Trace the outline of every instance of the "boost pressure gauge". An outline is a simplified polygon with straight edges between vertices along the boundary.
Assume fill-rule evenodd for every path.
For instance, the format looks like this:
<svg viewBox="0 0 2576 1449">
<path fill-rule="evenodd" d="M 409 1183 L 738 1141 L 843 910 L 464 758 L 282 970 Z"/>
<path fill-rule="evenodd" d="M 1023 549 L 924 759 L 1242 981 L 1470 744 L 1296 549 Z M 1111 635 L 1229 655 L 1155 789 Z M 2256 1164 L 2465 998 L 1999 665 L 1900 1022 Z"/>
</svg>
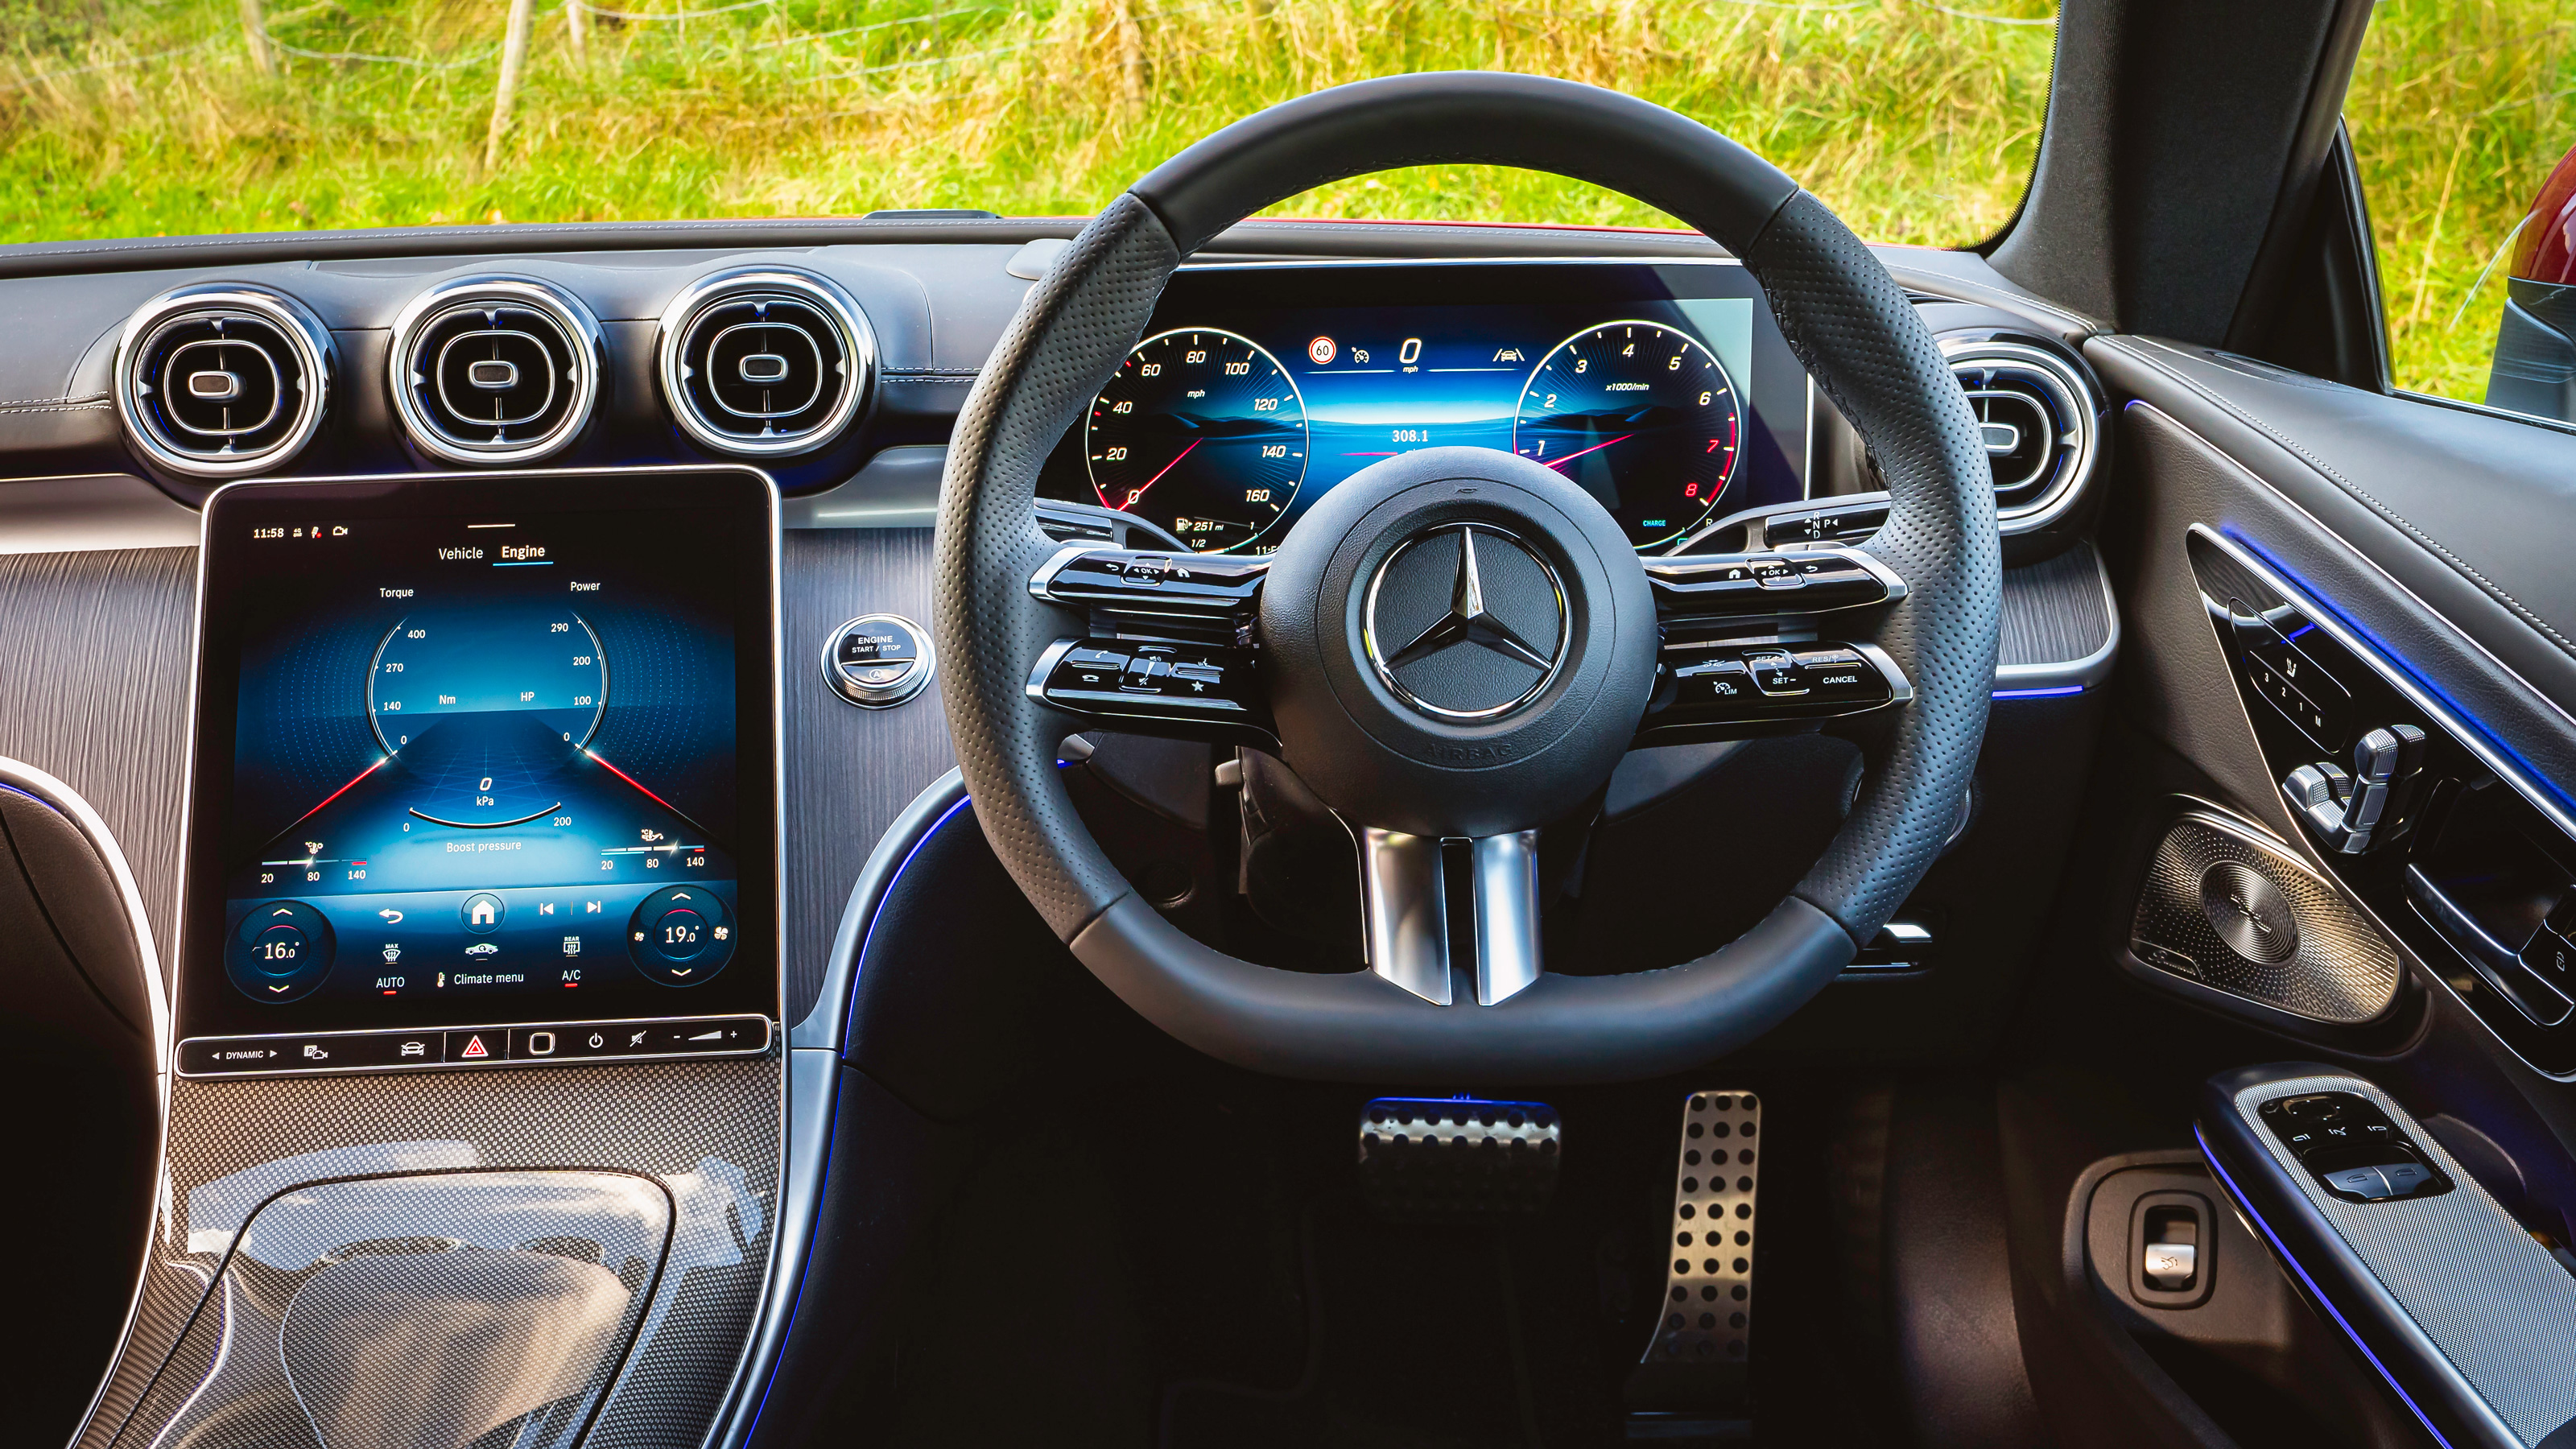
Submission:
<svg viewBox="0 0 2576 1449">
<path fill-rule="evenodd" d="M 606 709 L 609 670 L 594 630 L 579 614 L 558 604 L 431 608 L 406 616 L 382 637 L 371 664 L 366 703 L 379 746 L 413 780 L 410 814 L 434 824 L 480 830 L 518 824 L 548 812 L 562 798 L 552 776 L 591 740 Z"/>
</svg>

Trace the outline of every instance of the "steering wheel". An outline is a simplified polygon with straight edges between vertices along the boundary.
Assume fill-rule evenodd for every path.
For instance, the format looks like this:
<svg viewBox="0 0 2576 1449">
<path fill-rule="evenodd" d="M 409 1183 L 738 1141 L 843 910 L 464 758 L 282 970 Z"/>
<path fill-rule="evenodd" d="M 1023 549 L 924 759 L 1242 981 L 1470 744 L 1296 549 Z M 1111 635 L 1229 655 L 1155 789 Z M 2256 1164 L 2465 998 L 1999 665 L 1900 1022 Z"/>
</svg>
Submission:
<svg viewBox="0 0 2576 1449">
<path fill-rule="evenodd" d="M 950 448 L 936 535 L 935 640 L 950 662 L 946 705 L 962 772 L 990 845 L 1036 909 L 1086 967 L 1143 1017 L 1206 1054 L 1270 1074 L 1337 1080 L 1593 1082 L 1663 1074 L 1725 1054 L 1775 1025 L 1827 984 L 1917 884 L 1951 830 L 1984 734 L 1997 646 L 2000 568 L 1990 476 L 1976 423 L 1934 340 L 1885 268 L 1824 205 L 1754 153 L 1663 107 L 1579 83 L 1477 71 L 1410 75 L 1340 86 L 1268 109 L 1207 137 L 1151 171 L 1095 218 L 1029 292 L 962 409 Z M 1887 523 L 1859 549 L 1642 562 L 1607 510 L 1554 469 L 1499 450 L 1435 447 L 1378 462 L 1325 493 L 1266 560 L 1124 553 L 1049 539 L 1032 519 L 1039 466 L 1132 349 L 1180 260 L 1240 218 L 1318 185 L 1382 169 L 1474 162 L 1542 170 L 1620 190 L 1697 226 L 1751 269 L 1793 351 L 1870 446 L 1889 493 Z M 1781 715 L 1846 713 L 1825 696 L 1859 701 L 1865 779 L 1838 832 L 1809 874 L 1756 927 L 1702 960 L 1611 977 L 1546 974 L 1539 963 L 1536 831 L 1594 809 L 1617 761 L 1671 718 L 1696 718 L 1695 738 L 1776 731 Z M 1059 741 L 1104 719 L 1117 729 L 1263 740 L 1352 830 L 1361 863 L 1366 969 L 1337 975 L 1264 968 L 1201 945 L 1164 919 L 1102 854 L 1057 778 Z M 1441 841 L 1472 840 L 1472 943 L 1450 941 Z M 1757 638 L 1810 640 L 1761 649 L 1672 642 L 1744 633 L 1749 609 Z M 1773 711 L 1756 721 L 1731 715 L 1721 681 Z"/>
</svg>

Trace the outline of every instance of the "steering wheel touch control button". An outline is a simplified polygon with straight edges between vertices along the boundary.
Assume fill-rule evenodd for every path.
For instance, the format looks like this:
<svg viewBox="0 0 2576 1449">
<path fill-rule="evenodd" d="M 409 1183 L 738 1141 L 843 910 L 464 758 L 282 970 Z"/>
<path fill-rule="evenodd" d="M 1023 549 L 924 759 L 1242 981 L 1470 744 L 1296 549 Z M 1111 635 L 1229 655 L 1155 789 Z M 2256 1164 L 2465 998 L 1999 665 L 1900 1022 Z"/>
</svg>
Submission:
<svg viewBox="0 0 2576 1449">
<path fill-rule="evenodd" d="M 1897 600 L 1908 592 L 1902 578 L 1871 556 L 1857 549 L 1829 548 L 1771 553 L 1693 555 L 1644 561 L 1645 569 L 1662 605 L 1676 617 L 1691 617 L 1825 611 L 1872 606 Z M 1795 598 L 1778 597 L 1794 590 Z"/>
<path fill-rule="evenodd" d="M 1252 649 L 1173 642 L 1132 643 L 1111 639 L 1065 640 L 1044 651 L 1026 689 L 1030 697 L 1061 708 L 1093 714 L 1247 725 L 1266 738 L 1268 729 L 1254 684 L 1254 655 Z"/>
<path fill-rule="evenodd" d="M 935 655 L 926 630 L 909 620 L 892 614 L 871 614 L 846 621 L 828 638 L 821 661 L 826 682 L 846 701 L 867 708 L 886 708 L 904 703 L 919 694 L 929 683 L 935 670 Z"/>
<path fill-rule="evenodd" d="M 256 907 L 237 924 L 226 946 L 227 973 L 237 988 L 255 1001 L 288 1003 L 309 994 L 328 976 L 336 941 L 327 920 L 313 907 L 299 901 L 272 901 Z"/>
<path fill-rule="evenodd" d="M 1905 702 L 1912 697 L 1911 685 L 1885 656 L 1871 646 L 1817 643 L 1793 645 L 1673 645 L 1665 650 L 1669 681 L 1646 720 L 1650 730 L 1706 724 L 1736 724 L 1851 714 Z"/>
<path fill-rule="evenodd" d="M 647 896 L 630 916 L 629 955 L 644 976 L 668 987 L 697 986 L 721 973 L 733 953 L 737 933 L 725 904 L 707 888 L 692 885 L 666 887 Z"/>
</svg>

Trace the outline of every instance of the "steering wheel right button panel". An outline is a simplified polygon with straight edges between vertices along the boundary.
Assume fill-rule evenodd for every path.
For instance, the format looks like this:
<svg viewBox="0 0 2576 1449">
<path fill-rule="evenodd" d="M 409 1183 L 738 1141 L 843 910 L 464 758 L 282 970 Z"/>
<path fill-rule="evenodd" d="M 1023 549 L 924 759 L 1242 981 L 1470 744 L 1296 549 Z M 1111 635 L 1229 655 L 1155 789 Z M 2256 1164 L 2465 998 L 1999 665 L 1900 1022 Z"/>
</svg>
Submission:
<svg viewBox="0 0 2576 1449">
<path fill-rule="evenodd" d="M 662 985 L 682 988 L 701 984 L 723 971 L 735 949 L 737 931 L 726 904 L 711 890 L 694 884 L 661 888 L 644 898 L 629 918 L 628 937 L 630 958 L 644 976 Z"/>
</svg>

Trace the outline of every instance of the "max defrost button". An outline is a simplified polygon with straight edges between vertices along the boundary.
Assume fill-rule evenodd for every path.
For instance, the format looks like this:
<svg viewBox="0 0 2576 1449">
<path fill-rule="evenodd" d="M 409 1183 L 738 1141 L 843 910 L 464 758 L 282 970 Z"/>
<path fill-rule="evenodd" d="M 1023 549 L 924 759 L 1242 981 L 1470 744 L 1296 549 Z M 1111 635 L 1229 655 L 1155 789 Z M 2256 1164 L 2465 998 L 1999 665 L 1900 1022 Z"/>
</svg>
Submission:
<svg viewBox="0 0 2576 1449">
<path fill-rule="evenodd" d="M 733 953 L 736 933 L 727 908 L 715 894 L 702 886 L 668 886 L 646 897 L 629 919 L 629 955 L 643 975 L 666 986 L 683 987 L 698 985 L 721 972 Z"/>
</svg>

